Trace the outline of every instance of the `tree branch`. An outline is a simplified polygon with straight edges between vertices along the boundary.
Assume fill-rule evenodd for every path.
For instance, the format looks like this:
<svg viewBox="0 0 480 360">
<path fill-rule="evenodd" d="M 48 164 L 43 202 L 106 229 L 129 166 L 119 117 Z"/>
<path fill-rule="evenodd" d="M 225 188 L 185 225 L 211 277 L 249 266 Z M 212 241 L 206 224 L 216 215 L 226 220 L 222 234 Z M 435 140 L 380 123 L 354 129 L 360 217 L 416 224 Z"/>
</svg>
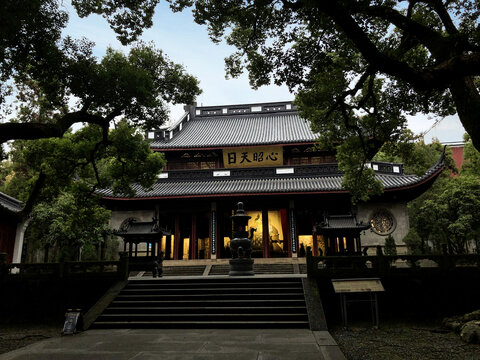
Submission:
<svg viewBox="0 0 480 360">
<path fill-rule="evenodd" d="M 41 190 L 45 184 L 46 176 L 43 172 L 44 171 L 40 171 L 40 172 L 32 190 L 25 204 L 25 206 L 21 212 L 22 215 L 25 219 L 30 214 L 40 194 Z"/>
<path fill-rule="evenodd" d="M 82 122 L 99 125 L 108 129 L 109 119 L 110 115 L 106 118 L 96 115 L 89 114 L 81 111 L 66 114 L 60 118 L 54 123 L 14 123 L 10 122 L 0 124 L 0 143 L 16 139 L 31 140 L 56 137 L 60 139 L 64 134 L 73 124 Z"/>
<path fill-rule="evenodd" d="M 480 74 L 480 54 L 470 54 L 458 56 L 452 59 L 446 58 L 443 62 L 437 63 L 436 67 L 432 69 L 418 70 L 411 67 L 407 64 L 381 52 L 357 23 L 350 13 L 336 0 L 326 0 L 318 3 L 319 9 L 327 15 L 330 16 L 346 35 L 354 44 L 368 62 L 370 64 L 379 71 L 406 81 L 418 90 L 430 90 L 435 89 L 442 90 L 447 88 L 456 78 L 464 76 L 471 76 Z M 413 25 L 401 14 L 402 19 L 398 18 L 392 11 L 392 17 L 407 24 Z M 435 37 L 436 41 L 440 39 L 437 34 L 429 30 L 428 33 Z M 418 24 L 414 26 L 422 26 Z"/>
</svg>

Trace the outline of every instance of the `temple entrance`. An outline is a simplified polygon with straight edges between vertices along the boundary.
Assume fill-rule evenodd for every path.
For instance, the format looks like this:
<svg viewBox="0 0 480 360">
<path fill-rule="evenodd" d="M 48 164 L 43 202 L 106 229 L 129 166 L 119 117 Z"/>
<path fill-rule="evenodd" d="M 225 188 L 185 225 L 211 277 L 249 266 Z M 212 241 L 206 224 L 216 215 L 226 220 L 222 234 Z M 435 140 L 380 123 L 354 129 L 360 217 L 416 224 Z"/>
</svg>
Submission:
<svg viewBox="0 0 480 360">
<path fill-rule="evenodd" d="M 196 217 L 196 238 L 197 236 L 196 245 L 196 259 L 210 259 L 211 250 L 210 245 L 210 233 L 209 224 L 210 220 L 208 214 L 201 214 Z"/>
<path fill-rule="evenodd" d="M 268 211 L 268 223 L 269 235 L 268 239 L 269 251 L 269 257 L 288 257 L 288 252 L 287 241 L 285 241 L 285 235 L 287 232 L 288 227 L 287 222 L 287 213 L 285 208 L 280 210 L 274 210 Z"/>
<path fill-rule="evenodd" d="M 163 236 L 162 238 L 161 245 L 161 249 L 164 253 L 164 259 L 169 260 L 173 259 L 174 254 L 173 249 L 174 251 L 174 237 L 173 235 L 169 235 L 167 236 Z"/>
<path fill-rule="evenodd" d="M 288 257 L 288 246 L 284 236 L 286 233 L 288 228 L 287 221 L 287 214 L 286 209 L 281 209 L 279 210 L 262 210 L 246 211 L 245 214 L 251 217 L 248 222 L 247 228 L 250 240 L 252 241 L 252 257 L 260 258 L 271 257 Z"/>
<path fill-rule="evenodd" d="M 252 258 L 264 258 L 264 247 L 263 232 L 264 228 L 263 223 L 263 216 L 262 211 L 256 210 L 258 211 L 246 211 L 245 214 L 251 217 L 248 221 L 247 229 L 249 237 L 251 241 L 252 245 Z"/>
</svg>

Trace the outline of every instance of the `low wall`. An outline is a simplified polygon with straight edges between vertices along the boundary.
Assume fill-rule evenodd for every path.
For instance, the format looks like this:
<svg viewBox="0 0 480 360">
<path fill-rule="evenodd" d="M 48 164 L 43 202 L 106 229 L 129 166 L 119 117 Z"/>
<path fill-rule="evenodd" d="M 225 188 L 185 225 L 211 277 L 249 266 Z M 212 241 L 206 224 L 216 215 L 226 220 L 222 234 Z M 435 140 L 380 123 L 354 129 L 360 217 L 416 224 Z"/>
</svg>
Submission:
<svg viewBox="0 0 480 360">
<path fill-rule="evenodd" d="M 399 321 L 405 320 L 436 321 L 444 317 L 465 313 L 480 309 L 480 270 L 479 265 L 480 259 L 479 255 L 464 255 L 460 256 L 444 255 L 436 256 L 400 256 L 396 257 L 378 256 L 372 256 L 349 258 L 343 257 L 307 257 L 307 264 L 309 276 L 317 281 L 327 319 L 328 326 L 339 323 L 341 319 L 340 308 L 340 295 L 334 293 L 331 279 L 348 278 L 380 278 L 386 291 L 378 294 L 380 315 L 380 320 L 390 318 Z M 348 310 L 349 320 L 370 320 L 370 309 L 367 303 L 351 303 Z M 347 295 L 347 299 L 368 299 L 369 293 Z M 393 264 L 403 259 L 402 263 Z"/>
<path fill-rule="evenodd" d="M 74 262 L 31 264 L 7 264 L 2 256 L 0 260 L 0 323 L 27 323 L 44 322 L 59 324 L 60 330 L 63 323 L 65 311 L 70 308 L 80 309 L 84 312 L 88 311 L 105 292 L 114 284 L 120 280 L 125 280 L 128 276 L 128 257 L 124 256 L 118 262 Z"/>
<path fill-rule="evenodd" d="M 17 324 L 22 323 L 41 323 L 58 324 L 60 332 L 63 325 L 65 311 L 70 308 L 80 308 L 84 313 L 118 280 L 110 279 L 54 279 L 16 278 L 0 281 L 0 322 Z"/>
</svg>

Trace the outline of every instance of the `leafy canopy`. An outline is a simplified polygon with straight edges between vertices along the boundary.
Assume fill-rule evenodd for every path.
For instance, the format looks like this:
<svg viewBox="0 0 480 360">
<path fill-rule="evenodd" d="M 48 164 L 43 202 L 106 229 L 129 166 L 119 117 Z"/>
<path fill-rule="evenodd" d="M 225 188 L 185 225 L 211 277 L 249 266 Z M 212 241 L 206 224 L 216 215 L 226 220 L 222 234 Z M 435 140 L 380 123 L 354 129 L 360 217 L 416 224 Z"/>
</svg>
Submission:
<svg viewBox="0 0 480 360">
<path fill-rule="evenodd" d="M 462 254 L 473 250 L 480 251 L 480 170 L 477 166 L 480 155 L 478 151 L 474 149 L 472 144 L 469 140 L 464 147 L 464 161 L 459 173 L 452 178 L 452 172 L 447 168 L 430 190 L 409 204 L 409 216 L 411 229 L 405 241 L 413 253 L 428 251 L 427 244 L 433 252 L 441 253 L 445 246 L 449 252 Z M 416 152 L 427 157 L 433 157 L 432 153 L 438 153 L 434 146 L 428 146 L 418 142 L 417 146 L 420 150 Z M 475 243 L 475 248 L 471 245 Z"/>
<path fill-rule="evenodd" d="M 69 18 L 62 0 L 5 0 L 0 2 L 0 145 L 10 141 L 9 160 L 2 162 L 0 169 L 0 190 L 25 201 L 26 205 L 20 216 L 31 215 L 30 236 L 52 245 L 62 253 L 61 258 L 74 258 L 80 247 L 90 247 L 103 241 L 110 213 L 100 205 L 94 190 L 108 187 L 128 195 L 133 193 L 131 183 L 135 182 L 147 188 L 153 184 L 164 163 L 163 155 L 152 153 L 140 132 L 161 126 L 168 116 L 168 103 L 192 103 L 200 91 L 198 81 L 151 44 L 135 42 L 144 29 L 152 26 L 153 11 L 160 0 L 72 0 L 71 4 L 81 18 L 97 13 L 107 20 L 123 45 L 130 45 L 129 50 L 124 52 L 109 49 L 100 60 L 93 55 L 93 42 L 87 39 L 75 39 L 63 33 Z M 72 133 L 73 124 L 83 124 L 83 128 Z M 9 95 L 16 99 L 13 105 L 7 99 Z"/>
<path fill-rule="evenodd" d="M 152 45 L 139 42 L 132 44 L 128 53 L 109 49 L 103 58 L 98 59 L 92 54 L 93 43 L 86 39 L 74 39 L 63 32 L 69 18 L 61 0 L 5 0 L 0 5 L 0 102 L 2 121 L 0 125 L 0 144 L 14 140 L 11 154 L 14 164 L 4 164 L 3 176 L 11 180 L 2 186 L 6 191 L 27 201 L 25 213 L 31 210 L 36 199 L 53 199 L 55 195 L 69 187 L 73 180 L 92 191 L 99 187 L 109 187 L 131 195 L 130 183 L 137 182 L 147 187 L 152 184 L 163 163 L 161 156 L 152 154 L 136 129 L 145 130 L 158 127 L 166 120 L 168 113 L 167 103 L 191 103 L 200 92 L 197 79 L 187 73 L 181 65 L 171 62 L 163 52 Z M 141 34 L 142 30 L 152 25 L 153 12 L 158 0 L 110 1 L 73 0 L 72 5 L 81 18 L 95 13 L 105 17 L 123 44 L 130 44 Z M 85 128 L 74 134 L 70 133 L 72 124 L 85 124 Z M 6 101 L 6 95 L 14 95 L 16 108 L 12 109 Z M 38 142 L 28 141 L 45 139 Z"/>
<path fill-rule="evenodd" d="M 377 193 L 381 191 L 380 184 L 372 180 L 373 174 L 363 166 L 385 145 L 408 140 L 405 136 L 406 114 L 429 113 L 439 117 L 457 113 L 476 148 L 480 149 L 480 96 L 479 92 L 480 58 L 480 1 L 465 0 L 459 1 L 425 0 L 396 1 L 390 0 L 326 0 L 322 1 L 304 0 L 169 0 L 173 9 L 180 11 L 192 5 L 196 23 L 205 25 L 213 42 L 224 41 L 238 50 L 225 59 L 227 75 L 235 77 L 247 70 L 252 87 L 256 88 L 270 83 L 285 84 L 296 93 L 296 101 L 302 115 L 312 122 L 312 129 L 319 132 L 321 146 L 338 147 L 339 161 L 345 172 L 345 185 L 351 190 L 354 199 L 362 199 L 359 193 Z"/>
</svg>

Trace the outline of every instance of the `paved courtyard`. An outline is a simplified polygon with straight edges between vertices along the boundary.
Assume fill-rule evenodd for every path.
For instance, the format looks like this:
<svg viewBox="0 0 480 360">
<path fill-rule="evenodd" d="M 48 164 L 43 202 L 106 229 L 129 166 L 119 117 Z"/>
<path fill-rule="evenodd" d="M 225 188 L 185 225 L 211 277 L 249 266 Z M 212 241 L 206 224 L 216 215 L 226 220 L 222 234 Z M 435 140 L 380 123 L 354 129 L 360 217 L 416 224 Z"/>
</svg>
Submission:
<svg viewBox="0 0 480 360">
<path fill-rule="evenodd" d="M 11 352 L 0 355 L 0 360 L 61 360 L 100 359 L 111 360 L 150 359 L 173 360 L 181 359 L 204 360 L 284 360 L 346 360 L 331 335 L 326 331 L 312 331 L 305 329 L 247 329 L 243 330 L 221 329 L 192 330 L 174 329 L 155 329 L 143 330 L 90 330 L 74 336 L 65 336 L 41 341 Z"/>
</svg>

